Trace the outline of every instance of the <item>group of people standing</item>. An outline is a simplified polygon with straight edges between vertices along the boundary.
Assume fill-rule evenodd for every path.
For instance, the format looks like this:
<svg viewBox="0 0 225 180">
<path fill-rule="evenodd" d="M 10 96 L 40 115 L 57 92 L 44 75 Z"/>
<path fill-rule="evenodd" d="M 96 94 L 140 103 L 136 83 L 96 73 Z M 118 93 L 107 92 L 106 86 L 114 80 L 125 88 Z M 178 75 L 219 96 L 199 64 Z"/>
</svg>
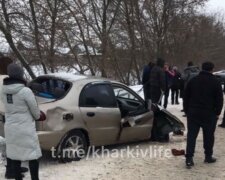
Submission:
<svg viewBox="0 0 225 180">
<path fill-rule="evenodd" d="M 183 82 L 182 84 L 181 74 L 176 66 L 169 66 L 163 59 L 159 58 L 158 58 L 155 64 L 151 62 L 146 66 L 144 68 L 142 78 L 142 82 L 143 86 L 145 99 L 151 99 L 153 103 L 160 104 L 162 103 L 162 98 L 164 94 L 164 98 L 163 107 L 167 108 L 168 103 L 168 99 L 170 91 L 171 91 L 171 103 L 174 104 L 179 104 L 179 98 L 180 90 L 182 91 Z"/>
<path fill-rule="evenodd" d="M 171 88 L 172 94 L 172 104 L 179 103 L 178 99 L 179 89 L 181 98 L 183 98 L 183 110 L 187 118 L 187 129 L 188 131 L 187 136 L 186 159 L 186 165 L 188 169 L 195 165 L 193 159 L 194 156 L 196 141 L 200 128 L 203 130 L 203 139 L 205 158 L 204 163 L 215 163 L 217 159 L 213 157 L 214 135 L 217 123 L 223 107 L 223 92 L 221 84 L 213 74 L 214 66 L 213 62 L 204 62 L 201 68 L 194 66 L 193 62 L 189 62 L 181 75 L 176 67 L 170 68 L 163 59 L 157 58 L 156 64 L 150 63 L 144 68 L 143 75 L 143 83 L 145 99 L 149 99 L 156 104 L 161 104 L 162 96 L 163 94 L 165 96 L 164 101 L 164 108 L 167 107 L 169 92 Z M 223 120 L 219 127 L 225 127 L 225 111 Z M 174 94 L 176 95 L 174 100 Z"/>
</svg>

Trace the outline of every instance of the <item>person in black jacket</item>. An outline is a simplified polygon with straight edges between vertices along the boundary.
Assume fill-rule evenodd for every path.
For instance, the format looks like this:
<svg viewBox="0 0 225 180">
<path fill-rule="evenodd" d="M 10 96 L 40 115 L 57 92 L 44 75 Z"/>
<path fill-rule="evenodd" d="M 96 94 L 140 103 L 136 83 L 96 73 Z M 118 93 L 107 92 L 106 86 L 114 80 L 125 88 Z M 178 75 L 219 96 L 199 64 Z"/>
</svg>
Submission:
<svg viewBox="0 0 225 180">
<path fill-rule="evenodd" d="M 142 81 L 144 93 L 145 100 L 151 99 L 150 98 L 150 74 L 152 69 L 154 65 L 154 63 L 150 62 L 149 63 L 149 64 L 144 67 L 142 77 Z"/>
<path fill-rule="evenodd" d="M 165 64 L 165 62 L 163 59 L 159 58 L 157 58 L 156 64 L 152 69 L 150 75 L 150 98 L 153 104 L 160 104 L 162 96 L 166 89 L 166 85 L 165 72 L 163 69 Z M 158 137 L 157 128 L 157 122 L 154 118 L 153 122 L 153 126 L 151 134 L 151 140 L 154 141 L 161 141 L 162 139 L 168 141 L 169 137 L 169 136 L 165 138 Z"/>
<path fill-rule="evenodd" d="M 171 103 L 174 104 L 179 104 L 179 93 L 180 83 L 181 75 L 176 66 L 174 66 L 173 68 L 174 74 L 174 76 L 172 80 L 171 93 Z"/>
<path fill-rule="evenodd" d="M 166 90 L 166 86 L 165 73 L 163 69 L 164 67 L 165 61 L 163 59 L 159 58 L 158 57 L 156 64 L 152 69 L 150 75 L 150 98 L 152 101 L 152 103 L 159 104 L 160 104 L 161 99 L 162 95 L 165 91 Z"/>
<path fill-rule="evenodd" d="M 191 168 L 191 166 L 194 166 L 193 158 L 195 149 L 196 139 L 198 134 L 201 127 L 203 131 L 203 135 L 205 154 L 205 163 L 212 163 L 216 162 L 216 158 L 213 157 L 214 134 L 216 127 L 218 117 L 222 111 L 223 103 L 223 95 L 222 88 L 220 83 L 212 73 L 214 68 L 214 64 L 210 62 L 206 62 L 202 64 L 202 70 L 199 75 L 191 79 L 187 86 L 185 90 L 184 99 L 184 109 L 187 116 L 187 124 L 188 132 L 187 137 L 186 160 L 186 164 L 187 168 Z"/>
<path fill-rule="evenodd" d="M 164 94 L 164 101 L 163 106 L 166 110 L 168 103 L 168 99 L 172 85 L 174 76 L 175 76 L 175 74 L 172 68 L 172 67 L 167 64 L 165 64 L 164 68 L 165 76 L 165 80 L 166 88 Z"/>
</svg>

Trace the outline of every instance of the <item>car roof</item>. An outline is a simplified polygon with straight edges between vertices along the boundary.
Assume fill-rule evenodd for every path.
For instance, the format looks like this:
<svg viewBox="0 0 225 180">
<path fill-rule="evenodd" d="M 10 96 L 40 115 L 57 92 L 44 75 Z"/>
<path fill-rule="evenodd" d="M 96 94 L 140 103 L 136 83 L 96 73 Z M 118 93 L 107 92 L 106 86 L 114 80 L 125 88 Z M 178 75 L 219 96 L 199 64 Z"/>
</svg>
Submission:
<svg viewBox="0 0 225 180">
<path fill-rule="evenodd" d="M 49 73 L 51 74 L 42 75 L 37 78 L 50 77 L 60 79 L 67 81 L 74 82 L 80 81 L 84 82 L 97 81 L 105 81 L 115 83 L 113 82 L 120 83 L 109 79 L 95 76 L 80 75 L 69 73 Z"/>
<path fill-rule="evenodd" d="M 76 81 L 84 79 L 88 78 L 86 77 L 88 76 L 81 75 L 77 75 L 70 73 L 50 73 L 48 74 L 47 74 L 39 76 L 40 77 L 50 77 L 57 78 L 73 82 Z"/>
<path fill-rule="evenodd" d="M 222 70 L 214 72 L 214 74 L 225 73 L 225 70 Z"/>
</svg>

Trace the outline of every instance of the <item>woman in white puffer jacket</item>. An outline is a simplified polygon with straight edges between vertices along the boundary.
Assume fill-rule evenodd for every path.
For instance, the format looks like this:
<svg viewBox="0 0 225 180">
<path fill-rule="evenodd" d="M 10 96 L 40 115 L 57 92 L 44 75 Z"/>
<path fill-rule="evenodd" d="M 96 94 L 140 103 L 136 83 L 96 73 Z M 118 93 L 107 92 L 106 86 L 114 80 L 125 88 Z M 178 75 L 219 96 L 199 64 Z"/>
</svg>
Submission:
<svg viewBox="0 0 225 180">
<path fill-rule="evenodd" d="M 4 79 L 3 83 L 2 94 L 2 100 L 5 107 L 5 120 L 6 120 L 4 128 L 5 132 L 6 146 L 6 151 L 7 157 L 13 160 L 13 162 L 16 179 L 21 180 L 22 176 L 20 170 L 21 165 L 21 161 L 29 161 L 29 166 L 32 180 L 38 180 L 38 172 L 39 166 L 38 159 L 42 156 L 40 147 L 38 137 L 36 132 L 35 121 L 40 118 L 40 111 L 37 104 L 35 97 L 32 91 L 27 87 L 26 88 L 26 83 L 23 79 L 24 74 L 23 69 L 19 66 L 15 64 L 10 64 L 7 69 L 9 77 Z"/>
</svg>

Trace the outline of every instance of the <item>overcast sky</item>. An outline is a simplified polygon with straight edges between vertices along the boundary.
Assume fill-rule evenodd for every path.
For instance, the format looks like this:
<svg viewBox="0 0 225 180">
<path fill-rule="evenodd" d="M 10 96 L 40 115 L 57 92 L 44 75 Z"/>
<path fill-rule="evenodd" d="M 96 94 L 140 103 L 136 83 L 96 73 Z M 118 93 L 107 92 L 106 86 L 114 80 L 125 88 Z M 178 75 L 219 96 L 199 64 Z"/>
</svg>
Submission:
<svg viewBox="0 0 225 180">
<path fill-rule="evenodd" d="M 225 13 L 225 0 L 209 0 L 209 1 L 206 5 L 206 10 L 212 12 L 220 11 L 224 11 Z"/>
</svg>

